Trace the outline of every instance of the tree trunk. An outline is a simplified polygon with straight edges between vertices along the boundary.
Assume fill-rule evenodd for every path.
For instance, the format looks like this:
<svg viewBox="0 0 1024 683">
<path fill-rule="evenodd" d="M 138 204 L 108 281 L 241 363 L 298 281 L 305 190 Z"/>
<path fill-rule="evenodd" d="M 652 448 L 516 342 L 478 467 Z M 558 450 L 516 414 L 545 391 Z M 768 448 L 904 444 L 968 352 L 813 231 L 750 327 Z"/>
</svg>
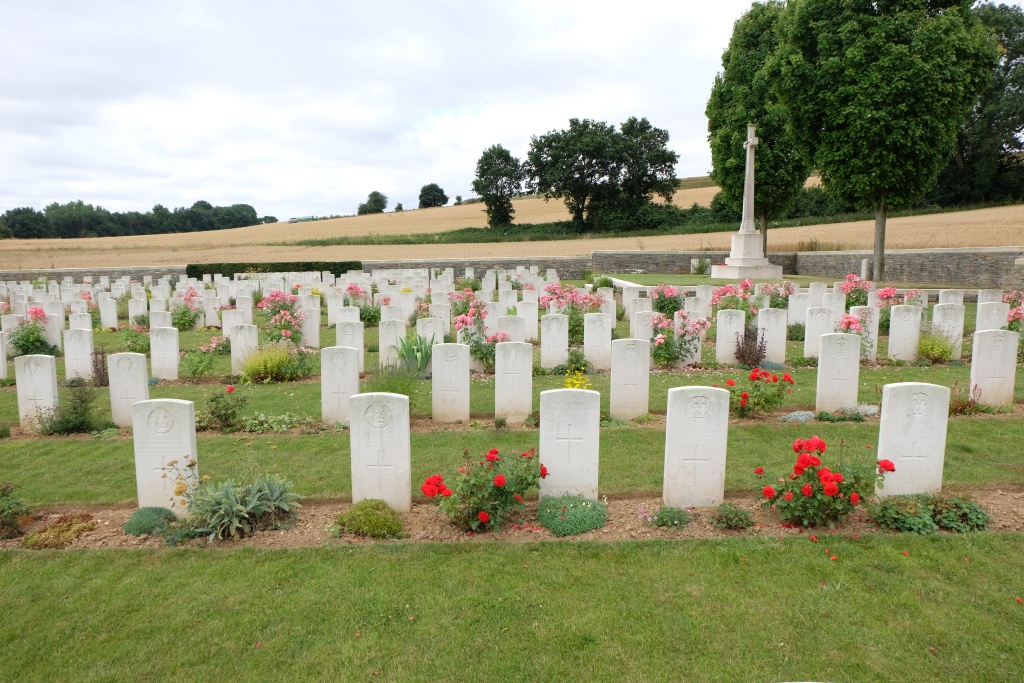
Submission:
<svg viewBox="0 0 1024 683">
<path fill-rule="evenodd" d="M 762 237 L 762 256 L 767 257 L 768 250 L 767 227 L 767 217 L 765 212 L 759 212 L 757 215 L 757 220 Z"/>
<path fill-rule="evenodd" d="M 883 281 L 884 277 L 885 228 L 886 226 L 887 208 L 884 193 L 875 201 L 875 226 L 874 249 L 873 278 L 874 282 L 879 283 Z"/>
</svg>

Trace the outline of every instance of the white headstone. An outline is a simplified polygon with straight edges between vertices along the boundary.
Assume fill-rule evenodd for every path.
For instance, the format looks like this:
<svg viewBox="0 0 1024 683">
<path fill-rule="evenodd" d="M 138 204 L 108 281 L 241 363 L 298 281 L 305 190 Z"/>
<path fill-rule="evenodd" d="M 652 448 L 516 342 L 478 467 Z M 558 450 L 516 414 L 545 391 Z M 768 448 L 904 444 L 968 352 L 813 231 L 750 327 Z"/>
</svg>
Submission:
<svg viewBox="0 0 1024 683">
<path fill-rule="evenodd" d="M 945 290 L 940 290 L 938 296 L 938 304 L 963 304 L 963 298 L 964 294 L 963 290 L 955 289 L 947 289 Z"/>
<path fill-rule="evenodd" d="M 91 330 L 93 329 L 92 322 L 92 316 L 87 313 L 74 313 L 69 316 L 69 329 L 82 329 Z"/>
<path fill-rule="evenodd" d="M 630 325 L 630 337 L 638 339 L 650 340 L 653 336 L 653 325 L 655 317 L 660 314 L 649 310 L 647 311 L 637 311 L 632 315 Z"/>
<path fill-rule="evenodd" d="M 117 329 L 118 325 L 117 312 L 117 301 L 113 299 L 103 299 L 98 302 L 100 313 L 101 327 L 105 329 Z"/>
<path fill-rule="evenodd" d="M 650 341 L 637 339 L 612 340 L 610 387 L 610 415 L 615 418 L 629 420 L 649 412 Z"/>
<path fill-rule="evenodd" d="M 532 345 L 524 342 L 502 342 L 495 345 L 495 418 L 503 417 L 509 423 L 523 422 L 532 412 Z"/>
<path fill-rule="evenodd" d="M 981 404 L 993 406 L 1012 406 L 1014 402 L 1014 391 L 1016 368 L 1016 357 L 1019 340 L 1019 333 L 1006 330 L 983 330 L 974 334 L 970 374 L 971 395 Z"/>
<path fill-rule="evenodd" d="M 757 327 L 766 344 L 766 351 L 765 360 L 774 363 L 785 363 L 787 327 L 787 313 L 785 309 L 762 308 L 757 312 Z"/>
<path fill-rule="evenodd" d="M 927 493 L 934 493 L 941 490 L 946 440 L 950 391 L 947 387 L 924 383 L 907 382 L 883 386 L 877 456 L 879 460 L 891 460 L 895 466 L 895 471 L 886 475 L 883 488 L 876 492 L 881 496 Z"/>
<path fill-rule="evenodd" d="M 254 325 L 239 324 L 234 326 L 230 337 L 231 349 L 231 375 L 242 375 L 244 371 L 244 366 L 250 355 L 259 348 L 258 328 Z"/>
<path fill-rule="evenodd" d="M 107 356 L 107 360 L 112 420 L 118 427 L 127 427 L 132 425 L 132 417 L 131 406 L 136 402 L 149 400 L 149 388 L 146 355 L 138 353 L 118 353 Z"/>
<path fill-rule="evenodd" d="M 151 327 L 172 327 L 173 317 L 171 313 L 166 311 L 152 311 L 150 314 L 150 323 Z"/>
<path fill-rule="evenodd" d="M 821 335 L 834 333 L 836 328 L 837 320 L 834 312 L 831 308 L 823 307 L 812 307 L 807 309 L 803 355 L 811 359 L 819 356 Z"/>
<path fill-rule="evenodd" d="M 7 364 L 7 333 L 3 332 L 0 332 L 0 379 L 6 379 L 8 375 Z"/>
<path fill-rule="evenodd" d="M 558 315 L 550 314 L 541 317 L 541 368 L 551 369 L 568 361 L 568 350 L 569 334 L 568 329 L 569 317 L 565 315 Z"/>
<path fill-rule="evenodd" d="M 611 353 L 612 331 L 614 324 L 614 316 L 602 313 L 589 313 L 584 315 L 584 355 L 595 370 L 608 370 L 611 366 Z"/>
<path fill-rule="evenodd" d="M 742 310 L 724 309 L 717 312 L 716 331 L 716 362 L 723 364 L 737 364 L 736 354 L 738 339 L 743 339 L 745 332 L 745 314 Z"/>
<path fill-rule="evenodd" d="M 576 389 L 555 389 L 540 393 L 540 459 L 550 472 L 539 483 L 541 497 L 556 497 L 567 494 L 579 495 L 592 500 L 598 497 L 599 440 L 600 426 L 600 394 L 595 391 Z"/>
<path fill-rule="evenodd" d="M 417 336 L 424 340 L 433 344 L 443 343 L 444 339 L 444 330 L 443 321 L 438 318 L 427 317 L 429 318 L 418 318 L 416 321 L 416 328 Z"/>
<path fill-rule="evenodd" d="M 398 319 L 394 319 L 379 322 L 379 366 L 396 365 L 399 360 L 399 354 L 400 340 L 404 340 L 406 336 L 406 324 L 404 320 Z"/>
<path fill-rule="evenodd" d="M 960 360 L 962 353 L 965 311 L 964 304 L 950 302 L 936 304 L 932 310 L 932 326 L 951 342 L 953 349 L 952 360 Z M 962 291 L 954 290 L 960 292 L 962 299 Z"/>
<path fill-rule="evenodd" d="M 221 313 L 223 336 L 231 338 L 233 329 L 237 326 L 244 324 L 244 316 L 241 310 L 235 309 L 224 309 Z M 154 322 L 152 326 L 157 326 Z"/>
<path fill-rule="evenodd" d="M 304 308 L 299 310 L 305 316 L 300 325 L 301 332 L 302 336 L 301 341 L 301 346 L 316 349 L 320 348 L 320 308 Z"/>
<path fill-rule="evenodd" d="M 985 289 L 983 290 L 978 290 L 977 295 L 977 303 L 980 305 L 984 303 L 1002 303 L 1003 292 L 999 289 Z"/>
<path fill-rule="evenodd" d="M 470 351 L 468 345 L 443 343 L 433 347 L 432 367 L 432 419 L 438 422 L 468 422 L 470 415 Z"/>
<path fill-rule="evenodd" d="M 817 371 L 816 400 L 815 411 L 831 412 L 847 408 L 854 408 L 857 404 L 859 381 L 860 355 L 860 336 L 856 334 L 832 333 L 821 336 L 819 361 Z"/>
<path fill-rule="evenodd" d="M 788 301 L 788 324 L 795 324 L 806 325 L 807 311 L 809 307 L 809 303 L 810 297 L 809 293 L 794 293 L 789 296 Z"/>
<path fill-rule="evenodd" d="M 722 389 L 702 386 L 675 387 L 668 390 L 663 489 L 664 504 L 670 506 L 712 506 L 724 499 L 724 487 L 729 410 L 729 391 Z"/>
<path fill-rule="evenodd" d="M 329 425 L 348 422 L 349 416 L 350 398 L 359 393 L 359 353 L 357 348 L 337 346 L 321 349 L 321 399 L 322 421 Z"/>
<path fill-rule="evenodd" d="M 823 297 L 823 302 L 822 307 L 831 308 L 834 314 L 835 320 L 840 320 L 846 311 L 846 295 L 841 291 L 837 291 L 826 293 Z"/>
<path fill-rule="evenodd" d="M 891 308 L 888 354 L 889 359 L 911 362 L 917 360 L 917 349 L 919 340 L 921 317 L 921 307 L 908 305 L 898 305 Z"/>
<path fill-rule="evenodd" d="M 808 287 L 808 292 L 809 296 L 808 303 L 808 308 L 812 308 L 822 307 L 824 304 L 824 296 L 828 290 L 828 286 L 822 282 L 811 282 Z"/>
<path fill-rule="evenodd" d="M 175 491 L 181 476 L 181 483 L 190 486 L 198 485 L 198 465 L 189 468 L 189 463 L 197 461 L 194 404 L 190 401 L 171 399 L 136 401 L 131 407 L 138 503 L 140 507 L 158 507 L 171 508 L 179 517 L 184 517 L 187 511 L 185 498 Z"/>
<path fill-rule="evenodd" d="M 359 373 L 363 373 L 365 369 L 364 332 L 364 323 L 357 321 L 350 321 L 344 320 L 337 323 L 335 328 L 336 334 L 336 346 L 341 346 L 350 347 L 358 349 L 358 369 Z"/>
<path fill-rule="evenodd" d="M 402 307 L 397 305 L 387 305 L 385 306 L 381 306 L 381 321 L 392 320 L 398 320 L 405 321 L 406 317 L 403 313 Z"/>
<path fill-rule="evenodd" d="M 178 380 L 179 356 L 179 334 L 177 328 L 150 328 L 150 352 L 152 364 L 152 375 L 160 379 Z"/>
<path fill-rule="evenodd" d="M 147 301 L 144 299 L 129 299 L 128 304 L 128 316 L 129 324 L 135 324 L 136 317 L 141 316 L 147 316 L 148 312 Z"/>
<path fill-rule="evenodd" d="M 66 379 L 79 378 L 90 380 L 94 377 L 92 361 L 93 345 L 93 334 L 91 329 L 72 329 L 64 331 L 65 361 L 65 371 Z"/>
<path fill-rule="evenodd" d="M 388 393 L 363 393 L 350 398 L 350 438 L 352 497 L 354 503 L 366 499 L 381 499 L 399 513 L 411 510 L 411 456 L 409 398 L 404 395 Z"/>
<path fill-rule="evenodd" d="M 497 333 L 506 333 L 510 342 L 526 342 L 526 320 L 520 316 L 497 316 L 493 329 Z"/>
<path fill-rule="evenodd" d="M 867 340 L 866 344 L 862 346 L 861 357 L 870 362 L 875 362 L 877 358 L 878 342 L 878 334 L 880 318 L 880 313 L 878 308 L 873 306 L 855 306 L 850 308 L 850 314 L 858 317 L 861 322 L 862 328 L 861 336 Z"/>
<path fill-rule="evenodd" d="M 979 303 L 977 307 L 975 332 L 990 329 L 999 329 L 1007 326 L 1010 308 L 1009 303 L 997 302 L 993 302 Z"/>
<path fill-rule="evenodd" d="M 47 355 L 25 355 L 14 358 L 14 362 L 20 426 L 25 429 L 36 428 L 40 417 L 51 415 L 56 409 L 58 401 L 58 394 L 55 357 Z"/>
</svg>

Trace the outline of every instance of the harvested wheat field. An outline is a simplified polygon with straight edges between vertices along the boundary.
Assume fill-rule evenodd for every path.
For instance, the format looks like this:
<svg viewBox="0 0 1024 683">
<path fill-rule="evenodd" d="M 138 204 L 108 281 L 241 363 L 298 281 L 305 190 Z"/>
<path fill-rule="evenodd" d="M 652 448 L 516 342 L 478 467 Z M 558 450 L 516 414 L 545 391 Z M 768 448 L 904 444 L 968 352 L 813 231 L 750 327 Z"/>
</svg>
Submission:
<svg viewBox="0 0 1024 683">
<path fill-rule="evenodd" d="M 426 233 L 483 224 L 483 204 L 466 205 L 293 224 L 274 224 L 203 233 L 102 238 L 83 240 L 0 240 L 0 270 L 75 267 L 112 267 L 128 265 L 177 265 L 208 262 L 267 261 L 421 259 L 461 257 L 519 257 L 587 255 L 597 250 L 729 250 L 731 233 L 608 238 L 581 237 L 577 239 L 545 242 L 304 247 L 268 246 L 275 242 L 346 235 Z M 887 229 L 887 249 L 1024 246 L 1024 206 L 1008 206 L 985 209 L 889 219 Z M 770 251 L 793 251 L 811 239 L 836 250 L 872 249 L 874 230 L 873 220 L 848 223 L 773 229 L 768 237 Z M 517 221 L 544 222 L 569 218 L 562 202 L 526 199 L 515 202 Z M 675 201 L 684 206 L 709 203 L 717 188 L 709 187 L 679 191 Z"/>
</svg>

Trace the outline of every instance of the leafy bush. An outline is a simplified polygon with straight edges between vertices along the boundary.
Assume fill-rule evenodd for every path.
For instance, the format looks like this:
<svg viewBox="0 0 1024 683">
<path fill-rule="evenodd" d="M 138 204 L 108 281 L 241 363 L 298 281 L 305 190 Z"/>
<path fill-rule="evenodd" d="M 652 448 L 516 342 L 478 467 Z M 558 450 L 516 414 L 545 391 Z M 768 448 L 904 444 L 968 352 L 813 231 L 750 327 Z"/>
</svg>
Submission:
<svg viewBox="0 0 1024 683">
<path fill-rule="evenodd" d="M 159 535 L 170 525 L 178 520 L 175 515 L 170 509 L 159 507 L 143 507 L 135 511 L 123 527 L 125 533 L 132 536 L 151 535 Z"/>
<path fill-rule="evenodd" d="M 760 334 L 756 326 L 748 326 L 743 336 L 737 333 L 736 338 L 736 359 L 739 364 L 748 368 L 755 368 L 764 360 L 767 352 L 767 339 L 765 334 Z"/>
<path fill-rule="evenodd" d="M 399 339 L 398 356 L 399 364 L 409 370 L 415 372 L 419 377 L 424 375 L 432 357 L 432 341 L 418 336 Z"/>
<path fill-rule="evenodd" d="M 641 515 L 649 525 L 666 528 L 679 529 L 687 527 L 692 522 L 692 516 L 687 510 L 677 507 L 663 506 L 653 515 L 645 514 L 641 508 Z"/>
<path fill-rule="evenodd" d="M 66 547 L 83 534 L 96 528 L 97 524 L 90 514 L 76 514 L 74 515 L 62 515 L 42 529 L 29 534 L 22 539 L 22 546 L 31 549 L 61 549 Z"/>
<path fill-rule="evenodd" d="M 726 388 L 730 393 L 730 413 L 735 416 L 746 417 L 771 412 L 781 405 L 789 390 L 786 385 L 794 385 L 795 381 L 789 373 L 783 373 L 781 377 L 775 373 L 755 367 L 748 376 L 749 384 L 746 391 L 738 387 L 735 381 L 730 379 L 726 381 Z"/>
<path fill-rule="evenodd" d="M 395 393 L 409 396 L 411 402 L 415 395 L 419 379 L 417 373 L 403 367 L 394 365 L 388 365 L 377 369 L 364 384 L 364 393 L 379 392 Z"/>
<path fill-rule="evenodd" d="M 599 288 L 613 288 L 614 286 L 613 280 L 607 276 L 599 276 L 594 278 L 593 287 L 595 290 Z"/>
<path fill-rule="evenodd" d="M 15 488 L 14 484 L 10 482 L 0 483 L 0 539 L 14 538 L 22 534 L 20 521 L 29 509 L 19 500 L 13 496 L 13 492 Z"/>
<path fill-rule="evenodd" d="M 940 494 L 932 497 L 931 503 L 932 509 L 932 519 L 940 529 L 965 533 L 972 531 L 983 531 L 987 529 L 991 516 L 975 501 L 954 496 L 948 498 Z"/>
<path fill-rule="evenodd" d="M 360 320 L 366 328 L 375 327 L 379 325 L 381 317 L 381 308 L 379 305 L 368 303 L 369 304 L 364 304 L 359 307 L 360 312 L 359 314 Z"/>
<path fill-rule="evenodd" d="M 541 500 L 538 509 L 538 519 L 540 524 L 559 537 L 582 534 L 602 527 L 607 519 L 607 510 L 605 505 L 599 501 L 587 499 L 581 496 L 567 494 L 560 497 L 554 498 L 548 497 Z"/>
<path fill-rule="evenodd" d="M 226 433 L 238 431 L 241 425 L 241 420 L 238 413 L 248 400 L 244 397 L 234 395 L 235 389 L 233 385 L 228 385 L 223 392 L 218 392 L 206 399 L 207 412 L 205 425 L 209 428 Z"/>
<path fill-rule="evenodd" d="M 805 341 L 805 325 L 797 323 L 787 325 L 787 341 Z"/>
<path fill-rule="evenodd" d="M 931 325 L 923 325 L 920 331 L 918 343 L 918 357 L 925 359 L 933 363 L 941 363 L 948 362 L 953 359 L 954 344 L 939 328 Z"/>
<path fill-rule="evenodd" d="M 189 304 L 183 304 L 172 309 L 171 314 L 171 325 L 180 331 L 188 331 L 194 328 L 198 320 L 200 312 L 197 306 L 194 310 Z"/>
<path fill-rule="evenodd" d="M 189 514 L 189 525 L 198 535 L 205 536 L 210 540 L 251 535 L 254 531 L 279 528 L 294 520 L 296 509 L 302 506 L 298 503 L 303 497 L 291 492 L 292 483 L 275 476 L 262 476 L 250 484 L 239 484 L 231 480 L 215 484 L 204 483 L 187 493 Z"/>
<path fill-rule="evenodd" d="M 318 355 L 315 351 L 306 351 L 298 348 L 290 342 L 283 341 L 264 345 L 249 355 L 243 365 L 242 380 L 247 383 L 265 383 L 290 381 L 315 374 Z"/>
<path fill-rule="evenodd" d="M 182 357 L 179 364 L 179 371 L 180 375 L 194 382 L 196 382 L 212 372 L 214 365 L 214 354 L 196 350 L 189 352 Z"/>
<path fill-rule="evenodd" d="M 712 514 L 710 518 L 710 523 L 717 528 L 727 530 L 742 530 L 750 527 L 754 524 L 748 511 L 733 504 L 728 502 L 722 502 Z"/>
<path fill-rule="evenodd" d="M 806 440 L 798 439 L 793 443 L 793 451 L 799 455 L 791 472 L 777 478 L 780 484 L 765 486 L 761 492 L 764 498 L 763 507 L 778 511 L 782 523 L 800 526 L 834 525 L 854 511 L 864 495 L 870 495 L 876 487 L 882 488 L 885 473 L 895 471 L 893 463 L 887 460 L 849 465 L 840 463 L 832 469 L 823 466 L 819 454 L 825 454 L 827 447 L 826 442 L 816 436 Z M 764 469 L 759 467 L 754 471 L 757 476 L 764 476 Z"/>
<path fill-rule="evenodd" d="M 124 347 L 124 351 L 134 353 L 149 354 L 151 341 L 148 331 L 141 328 L 128 327 L 124 331 L 123 335 Z"/>
<path fill-rule="evenodd" d="M 366 499 L 354 504 L 345 512 L 337 516 L 335 525 L 331 529 L 332 534 L 339 536 L 343 533 L 347 533 L 374 538 L 400 538 L 404 536 L 402 522 L 400 516 L 382 500 Z"/>
<path fill-rule="evenodd" d="M 592 369 L 592 364 L 586 358 L 582 350 L 577 348 L 568 349 L 568 354 L 566 363 L 559 365 L 552 369 L 551 374 L 568 375 L 573 375 L 577 373 L 587 374 Z"/>
<path fill-rule="evenodd" d="M 513 512 L 523 508 L 523 495 L 547 475 L 547 469 L 537 461 L 535 449 L 501 458 L 498 449 L 491 449 L 480 461 L 468 463 L 458 469 L 450 488 L 441 475 L 428 476 L 421 487 L 422 493 L 429 498 L 437 498 L 441 509 L 457 527 L 468 531 L 479 532 L 499 529 Z M 468 448 L 463 454 L 469 456 Z"/>
<path fill-rule="evenodd" d="M 319 425 L 319 421 L 314 418 L 303 416 L 290 412 L 279 415 L 270 416 L 257 412 L 251 417 L 244 420 L 241 427 L 241 431 L 260 434 L 272 432 L 279 433 L 284 433 L 293 428 L 314 426 Z"/>
<path fill-rule="evenodd" d="M 230 277 L 235 273 L 268 273 L 316 271 L 328 271 L 337 276 L 346 275 L 349 270 L 362 270 L 362 261 L 350 261 L 276 262 L 261 262 L 217 263 L 195 264 L 186 264 L 186 274 L 188 278 L 202 279 L 202 275 L 211 275 L 220 274 Z"/>
<path fill-rule="evenodd" d="M 10 346 L 12 357 L 27 355 L 59 355 L 57 348 L 46 340 L 43 325 L 37 321 L 19 324 L 10 335 L 8 342 Z"/>
<path fill-rule="evenodd" d="M 712 264 L 710 259 L 705 257 L 700 257 L 691 269 L 691 273 L 697 275 L 707 275 L 710 273 Z"/>
<path fill-rule="evenodd" d="M 148 331 L 151 327 L 149 314 L 144 313 L 142 314 L 137 314 L 128 321 L 129 327 L 134 326 L 137 331 Z"/>
<path fill-rule="evenodd" d="M 938 527 L 932 518 L 932 510 L 928 497 L 924 495 L 902 495 L 883 498 L 878 504 L 869 507 L 871 520 L 883 529 L 907 533 L 928 534 L 938 531 Z"/>
<path fill-rule="evenodd" d="M 53 412 L 39 416 L 39 433 L 46 436 L 92 432 L 108 425 L 109 421 L 101 420 L 95 409 L 94 404 L 98 396 L 96 388 L 87 382 L 79 380 L 67 384 L 69 390 L 63 394 L 57 407 Z"/>
</svg>

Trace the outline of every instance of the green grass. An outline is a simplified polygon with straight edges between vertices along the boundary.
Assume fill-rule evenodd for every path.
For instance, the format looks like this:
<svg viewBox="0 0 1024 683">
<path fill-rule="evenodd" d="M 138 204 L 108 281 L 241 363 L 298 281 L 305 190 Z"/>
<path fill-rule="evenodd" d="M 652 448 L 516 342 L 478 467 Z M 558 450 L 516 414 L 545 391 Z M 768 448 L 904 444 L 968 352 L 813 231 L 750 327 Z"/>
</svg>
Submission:
<svg viewBox="0 0 1024 683">
<path fill-rule="evenodd" d="M 667 284 L 677 286 L 688 286 L 709 285 L 718 287 L 727 284 L 735 284 L 735 279 L 714 279 L 707 275 L 678 274 L 616 273 L 602 274 L 644 286 L 652 286 L 660 284 Z M 886 281 L 878 284 L 878 287 L 893 286 L 898 288 L 953 289 L 969 289 L 955 285 L 943 286 L 932 283 Z M 789 281 L 804 287 L 813 282 L 827 282 L 831 287 L 832 283 L 842 281 L 842 278 L 831 278 L 819 276 L 812 276 L 790 275 L 786 274 L 782 279 Z M 778 283 L 779 279 L 754 279 L 754 283 Z M 936 303 L 934 294 L 931 303 Z M 973 331 L 973 326 L 969 329 Z"/>
<path fill-rule="evenodd" d="M 852 681 L 1018 681 L 1024 653 L 1024 607 L 1016 602 L 1024 566 L 1024 535 L 986 534 L 974 536 L 827 538 L 836 561 L 803 537 L 674 542 L 494 544 L 382 544 L 289 550 L 3 552 L 0 556 L 5 614 L 0 630 L 0 679 L 25 681 L 378 680 L 724 681 L 809 680 Z"/>
</svg>

